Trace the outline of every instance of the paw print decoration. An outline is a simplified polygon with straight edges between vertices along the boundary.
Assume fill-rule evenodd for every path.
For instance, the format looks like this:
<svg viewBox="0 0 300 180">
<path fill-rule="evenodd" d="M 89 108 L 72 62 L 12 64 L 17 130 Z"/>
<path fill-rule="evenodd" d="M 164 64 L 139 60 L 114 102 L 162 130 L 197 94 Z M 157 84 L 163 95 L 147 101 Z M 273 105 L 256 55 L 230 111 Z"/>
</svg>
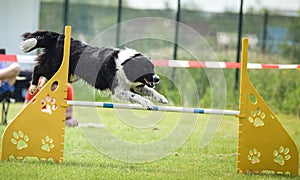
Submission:
<svg viewBox="0 0 300 180">
<path fill-rule="evenodd" d="M 257 151 L 258 150 L 254 148 L 254 149 L 249 150 L 249 152 L 247 158 L 250 162 L 251 161 L 252 164 L 255 164 L 260 162 L 261 152 Z"/>
<path fill-rule="evenodd" d="M 45 99 L 46 100 L 42 99 L 41 101 L 42 107 L 41 111 L 43 112 L 51 115 L 53 111 L 55 111 L 57 108 L 56 102 L 55 98 L 52 97 L 48 94 Z"/>
<path fill-rule="evenodd" d="M 254 127 L 257 127 L 264 126 L 265 113 L 260 110 L 262 109 L 258 108 L 255 110 L 253 110 L 252 109 L 251 114 L 248 118 L 249 122 L 252 124 L 253 124 Z"/>
<path fill-rule="evenodd" d="M 50 152 L 52 148 L 53 149 L 55 147 L 54 142 L 52 138 L 48 136 L 47 136 L 41 140 L 42 145 L 41 148 L 43 150 L 47 152 Z"/>
<path fill-rule="evenodd" d="M 27 144 L 29 140 L 29 137 L 20 130 L 17 132 L 13 132 L 13 137 L 11 139 L 11 143 L 15 144 L 17 149 L 20 150 L 21 150 L 28 147 L 28 144 Z"/>
<path fill-rule="evenodd" d="M 284 146 L 280 146 L 279 149 L 275 149 L 273 153 L 274 158 L 273 160 L 274 162 L 279 164 L 280 165 L 284 165 L 286 161 L 287 161 L 292 158 L 291 157 L 289 154 L 289 149 L 287 148 L 282 147 Z"/>
</svg>

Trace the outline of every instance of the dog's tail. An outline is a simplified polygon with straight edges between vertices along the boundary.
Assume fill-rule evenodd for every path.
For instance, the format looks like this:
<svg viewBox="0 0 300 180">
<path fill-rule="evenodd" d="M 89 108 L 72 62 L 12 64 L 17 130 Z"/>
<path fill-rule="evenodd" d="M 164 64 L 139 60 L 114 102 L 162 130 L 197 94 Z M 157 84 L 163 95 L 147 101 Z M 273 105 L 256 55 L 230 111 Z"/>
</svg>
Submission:
<svg viewBox="0 0 300 180">
<path fill-rule="evenodd" d="M 20 45 L 20 47 L 23 51 L 24 52 L 29 52 L 37 48 L 47 48 L 52 45 L 55 45 L 60 38 L 58 37 L 63 37 L 61 38 L 63 41 L 64 35 L 53 32 L 45 31 L 37 31 L 33 33 L 27 32 L 22 35 L 23 41 Z"/>
</svg>

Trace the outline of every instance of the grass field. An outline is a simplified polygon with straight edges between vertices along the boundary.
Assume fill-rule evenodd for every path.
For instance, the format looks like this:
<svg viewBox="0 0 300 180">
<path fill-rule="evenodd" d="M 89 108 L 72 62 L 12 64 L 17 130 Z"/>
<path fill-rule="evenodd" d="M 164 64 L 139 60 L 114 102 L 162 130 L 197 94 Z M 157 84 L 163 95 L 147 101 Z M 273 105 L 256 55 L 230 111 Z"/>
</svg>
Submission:
<svg viewBox="0 0 300 180">
<path fill-rule="evenodd" d="M 138 163 L 130 163 L 117 160 L 103 155 L 94 148 L 88 141 L 83 134 L 82 129 L 78 127 L 74 128 L 68 127 L 66 131 L 64 162 L 60 164 L 49 162 L 41 162 L 31 158 L 23 161 L 12 160 L 0 162 L 0 179 L 290 179 L 291 177 L 282 175 L 266 174 L 255 175 L 251 174 L 236 174 L 237 144 L 237 132 L 238 120 L 233 117 L 224 117 L 220 127 L 216 135 L 208 145 L 203 148 L 199 148 L 199 142 L 202 135 L 207 124 L 207 116 L 199 115 L 196 127 L 191 135 L 183 146 L 173 152 L 168 156 L 152 162 Z M 113 110 L 100 110 L 101 117 L 106 127 L 122 138 L 128 141 L 134 140 L 140 142 L 155 141 L 167 135 L 170 130 L 175 127 L 177 122 L 176 117 L 181 115 L 174 113 L 164 115 L 163 119 L 154 126 L 143 130 L 137 130 L 117 120 Z M 300 121 L 298 117 L 279 114 L 278 116 L 282 123 L 294 140 L 299 148 L 300 146 Z M 22 104 L 11 104 L 9 115 L 10 120 L 22 108 Z M 138 112 L 133 112 L 140 116 L 147 116 L 147 112 L 142 113 Z M 93 119 L 91 114 L 87 113 L 83 115 L 88 119 Z M 0 129 L 0 133 L 3 133 L 5 126 L 1 124 Z M 300 179 L 299 175 L 294 179 Z M 124 149 L 125 153 L 131 154 Z"/>
</svg>

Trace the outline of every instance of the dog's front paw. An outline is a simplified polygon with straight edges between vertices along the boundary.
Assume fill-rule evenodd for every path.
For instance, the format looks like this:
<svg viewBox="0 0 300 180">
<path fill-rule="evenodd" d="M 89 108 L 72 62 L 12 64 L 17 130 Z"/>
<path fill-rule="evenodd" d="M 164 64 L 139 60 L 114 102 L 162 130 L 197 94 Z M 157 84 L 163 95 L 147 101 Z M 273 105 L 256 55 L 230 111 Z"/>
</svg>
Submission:
<svg viewBox="0 0 300 180">
<path fill-rule="evenodd" d="M 35 85 L 31 85 L 29 89 L 29 94 L 33 95 L 37 89 L 37 86 Z"/>
<path fill-rule="evenodd" d="M 153 110 L 155 106 L 152 102 L 146 99 L 144 99 L 140 104 L 142 105 L 144 109 L 149 110 Z"/>
<path fill-rule="evenodd" d="M 159 102 L 163 104 L 167 104 L 168 102 L 168 101 L 163 95 L 159 94 L 157 96 L 156 95 L 154 99 L 158 102 Z"/>
</svg>

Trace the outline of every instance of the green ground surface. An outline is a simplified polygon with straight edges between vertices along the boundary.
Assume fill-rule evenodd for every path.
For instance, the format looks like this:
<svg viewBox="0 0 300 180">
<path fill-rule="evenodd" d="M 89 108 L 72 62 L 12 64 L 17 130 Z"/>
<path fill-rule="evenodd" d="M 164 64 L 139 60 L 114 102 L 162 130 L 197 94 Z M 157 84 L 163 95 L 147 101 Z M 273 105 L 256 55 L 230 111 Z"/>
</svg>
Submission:
<svg viewBox="0 0 300 180">
<path fill-rule="evenodd" d="M 237 136 L 238 120 L 233 117 L 224 117 L 219 129 L 213 139 L 209 142 L 207 146 L 200 148 L 199 143 L 202 136 L 208 123 L 208 115 L 190 115 L 182 117 L 190 117 L 183 126 L 189 126 L 195 122 L 197 122 L 193 131 L 191 135 L 181 147 L 171 152 L 169 156 L 151 162 L 137 163 L 132 163 L 120 161 L 104 155 L 98 151 L 95 144 L 90 144 L 95 138 L 101 141 L 108 140 L 104 137 L 98 136 L 97 131 L 101 132 L 104 127 L 92 128 L 90 132 L 96 129 L 92 137 L 88 135 L 84 128 L 75 128 L 67 127 L 65 133 L 65 145 L 64 162 L 60 164 L 49 162 L 42 162 L 35 159 L 25 159 L 24 161 L 12 160 L 0 162 L 0 179 L 288 179 L 292 178 L 288 176 L 269 174 L 236 174 L 237 145 Z M 143 120 L 150 116 L 160 117 L 160 120 L 151 126 L 143 128 L 137 128 L 138 124 L 132 125 L 127 124 L 137 122 L 126 122 L 122 121 L 125 112 L 112 110 L 99 110 L 98 113 L 100 118 L 106 129 L 110 130 L 115 136 L 128 142 L 144 143 L 151 142 L 155 142 L 169 135 L 178 125 L 180 114 L 176 113 L 152 114 L 150 112 L 132 111 L 133 115 Z M 300 122 L 298 117 L 278 114 L 278 116 L 282 123 L 296 143 L 300 148 Z M 98 118 L 86 109 L 75 109 L 75 116 L 83 123 L 87 119 L 91 120 Z M 9 119 L 19 112 L 23 105 L 17 103 L 11 105 L 9 113 Z M 131 154 L 130 150 L 122 149 L 124 154 Z M 0 133 L 3 133 L 5 125 L 0 125 Z M 108 142 L 113 146 L 119 146 L 114 141 Z M 300 179 L 299 175 L 294 179 Z M 81 117 L 85 117 L 83 121 Z M 192 120 L 198 118 L 197 121 Z"/>
</svg>

